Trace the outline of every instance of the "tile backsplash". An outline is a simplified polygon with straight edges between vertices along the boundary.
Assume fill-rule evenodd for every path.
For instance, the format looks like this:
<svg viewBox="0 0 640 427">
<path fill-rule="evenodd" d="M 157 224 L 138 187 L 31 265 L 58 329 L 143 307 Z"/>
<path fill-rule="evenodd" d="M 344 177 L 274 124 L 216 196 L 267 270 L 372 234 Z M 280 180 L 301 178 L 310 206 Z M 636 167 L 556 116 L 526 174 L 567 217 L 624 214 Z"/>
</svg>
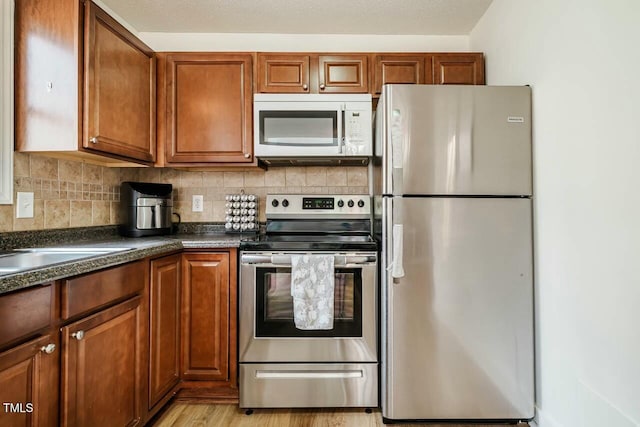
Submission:
<svg viewBox="0 0 640 427">
<path fill-rule="evenodd" d="M 14 192 L 27 191 L 34 193 L 34 218 L 24 219 L 15 219 L 15 205 L 0 205 L 0 232 L 106 225 L 119 223 L 119 186 L 122 181 L 160 182 L 174 184 L 174 211 L 180 214 L 183 222 L 224 222 L 224 196 L 228 193 L 236 193 L 243 189 L 248 193 L 260 195 L 260 221 L 264 221 L 264 196 L 271 193 L 336 194 L 368 194 L 368 176 L 367 167 L 275 167 L 268 170 L 211 172 L 190 171 L 167 168 L 110 168 L 74 161 L 51 158 L 33 154 L 15 153 L 14 164 Z M 191 199 L 196 193 L 204 196 L 204 212 L 191 212 Z"/>
<path fill-rule="evenodd" d="M 63 160 L 15 152 L 14 157 L 14 205 L 0 205 L 0 232 L 75 227 L 116 224 L 118 220 L 119 185 L 121 181 L 121 170 L 73 161 Z M 15 218 L 15 192 L 34 192 L 34 218 Z"/>
<path fill-rule="evenodd" d="M 225 194 L 239 193 L 242 188 L 249 194 L 256 194 L 261 198 L 259 221 L 265 221 L 264 206 L 264 197 L 268 194 L 280 193 L 289 194 L 295 193 L 312 194 L 334 193 L 339 194 L 368 194 L 368 171 L 366 167 L 274 167 L 267 170 L 211 172 L 200 172 L 165 168 L 155 169 L 121 169 L 125 173 L 139 181 L 171 183 L 174 189 L 174 211 L 180 214 L 183 222 L 223 222 L 225 218 Z M 204 195 L 203 212 L 191 212 L 192 195 Z"/>
</svg>

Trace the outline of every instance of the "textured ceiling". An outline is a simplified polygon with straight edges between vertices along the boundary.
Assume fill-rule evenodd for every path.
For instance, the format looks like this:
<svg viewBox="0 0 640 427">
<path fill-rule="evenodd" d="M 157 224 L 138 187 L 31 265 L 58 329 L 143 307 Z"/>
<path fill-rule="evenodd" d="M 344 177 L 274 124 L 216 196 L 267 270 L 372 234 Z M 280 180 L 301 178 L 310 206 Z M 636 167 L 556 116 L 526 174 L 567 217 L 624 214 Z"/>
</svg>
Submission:
<svg viewBox="0 0 640 427">
<path fill-rule="evenodd" d="M 410 35 L 468 35 L 493 0 L 101 0 L 139 32 L 251 33 L 336 34 L 387 34 Z"/>
</svg>

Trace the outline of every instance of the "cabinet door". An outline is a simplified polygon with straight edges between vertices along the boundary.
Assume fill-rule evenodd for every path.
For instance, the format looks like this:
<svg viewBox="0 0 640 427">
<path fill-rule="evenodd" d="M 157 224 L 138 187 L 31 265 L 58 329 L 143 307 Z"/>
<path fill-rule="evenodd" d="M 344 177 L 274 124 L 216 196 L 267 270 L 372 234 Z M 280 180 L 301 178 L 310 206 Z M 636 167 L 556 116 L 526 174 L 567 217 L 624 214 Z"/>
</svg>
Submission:
<svg viewBox="0 0 640 427">
<path fill-rule="evenodd" d="M 258 54 L 258 91 L 264 93 L 309 93 L 309 73 L 310 55 Z"/>
<path fill-rule="evenodd" d="M 330 56 L 318 56 L 318 82 L 319 93 L 367 93 L 369 89 L 368 78 L 368 59 L 367 55 L 334 55 Z"/>
<path fill-rule="evenodd" d="M 485 84 L 483 53 L 464 53 L 462 54 L 452 53 L 446 54 L 435 54 L 433 57 L 433 67 L 434 77 L 433 79 L 435 84 L 465 84 L 480 85 Z"/>
<path fill-rule="evenodd" d="M 150 162 L 155 160 L 155 55 L 150 49 L 107 14 L 91 2 L 87 2 L 85 8 L 85 101 L 83 147 L 90 150 Z"/>
<path fill-rule="evenodd" d="M 47 335 L 31 341 L 10 350 L 0 353 L 0 401 L 4 406 L 0 410 L 0 425 L 8 427 L 19 426 L 58 426 L 58 406 L 59 354 L 57 337 Z"/>
<path fill-rule="evenodd" d="M 385 55 L 377 55 L 375 58 L 374 76 L 375 94 L 380 94 L 382 85 L 387 84 L 416 84 L 431 83 L 430 81 L 425 83 L 425 55 L 418 55 L 389 54 Z M 431 73 L 431 65 L 430 56 L 428 62 L 429 76 Z"/>
<path fill-rule="evenodd" d="M 150 312 L 150 343 L 149 400 L 148 405 L 150 409 L 155 405 L 178 384 L 179 378 L 180 332 L 179 334 L 180 308 L 180 255 L 174 255 L 151 261 Z"/>
<path fill-rule="evenodd" d="M 182 379 L 192 380 L 229 381 L 230 375 L 230 292 L 229 253 L 188 253 L 183 255 L 182 322 L 183 349 L 182 354 Z M 235 338 L 233 348 L 235 353 Z"/>
<path fill-rule="evenodd" d="M 166 148 L 166 159 L 168 163 L 251 163 L 253 159 L 252 136 L 252 56 L 248 54 L 212 54 L 184 53 L 168 55 L 166 63 L 166 97 L 167 101 L 166 124 L 167 143 Z"/>
<path fill-rule="evenodd" d="M 140 297 L 135 297 L 125 302 L 62 328 L 63 351 L 62 356 L 62 424 L 68 426 L 134 426 L 140 423 L 142 389 L 141 384 L 141 349 L 143 345 L 143 320 L 141 314 Z"/>
</svg>

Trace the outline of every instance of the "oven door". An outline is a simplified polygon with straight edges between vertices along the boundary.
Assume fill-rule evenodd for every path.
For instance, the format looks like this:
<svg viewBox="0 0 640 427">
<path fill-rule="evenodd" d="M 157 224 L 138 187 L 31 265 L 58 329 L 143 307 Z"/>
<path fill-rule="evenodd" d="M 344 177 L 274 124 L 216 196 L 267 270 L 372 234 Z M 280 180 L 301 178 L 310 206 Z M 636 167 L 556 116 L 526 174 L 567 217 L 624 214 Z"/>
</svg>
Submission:
<svg viewBox="0 0 640 427">
<path fill-rule="evenodd" d="M 300 330 L 295 327 L 293 316 L 293 300 L 290 294 L 291 253 L 261 253 L 243 252 L 241 256 L 240 291 L 240 362 L 376 362 L 377 312 L 376 300 L 377 290 L 377 253 L 335 253 L 334 308 L 334 327 L 330 330 Z"/>
</svg>

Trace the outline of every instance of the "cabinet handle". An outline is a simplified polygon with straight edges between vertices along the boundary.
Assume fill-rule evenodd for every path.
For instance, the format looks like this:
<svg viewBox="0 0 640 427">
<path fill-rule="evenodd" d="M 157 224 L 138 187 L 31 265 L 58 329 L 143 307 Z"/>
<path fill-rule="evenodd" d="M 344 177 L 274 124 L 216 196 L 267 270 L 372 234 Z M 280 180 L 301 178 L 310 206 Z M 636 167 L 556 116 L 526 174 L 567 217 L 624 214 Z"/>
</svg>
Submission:
<svg viewBox="0 0 640 427">
<path fill-rule="evenodd" d="M 48 344 L 48 345 L 41 347 L 41 351 L 47 354 L 51 354 L 55 351 L 56 347 L 56 345 L 52 343 Z"/>
<path fill-rule="evenodd" d="M 325 84 L 320 84 L 320 86 L 319 86 L 321 90 L 324 90 L 325 88 Z"/>
<path fill-rule="evenodd" d="M 71 337 L 76 339 L 78 340 L 82 340 L 84 336 L 84 331 L 80 330 L 82 331 L 78 331 L 71 334 Z"/>
<path fill-rule="evenodd" d="M 302 88 L 304 89 L 302 90 L 306 90 L 304 91 L 308 90 L 308 86 L 307 84 L 303 84 Z"/>
<path fill-rule="evenodd" d="M 98 138 L 96 137 L 91 137 L 89 140 L 89 142 L 93 144 L 97 144 L 98 142 Z"/>
<path fill-rule="evenodd" d="M 244 157 L 248 159 L 249 158 L 251 157 L 250 153 L 246 153 L 245 152 Z"/>
</svg>

